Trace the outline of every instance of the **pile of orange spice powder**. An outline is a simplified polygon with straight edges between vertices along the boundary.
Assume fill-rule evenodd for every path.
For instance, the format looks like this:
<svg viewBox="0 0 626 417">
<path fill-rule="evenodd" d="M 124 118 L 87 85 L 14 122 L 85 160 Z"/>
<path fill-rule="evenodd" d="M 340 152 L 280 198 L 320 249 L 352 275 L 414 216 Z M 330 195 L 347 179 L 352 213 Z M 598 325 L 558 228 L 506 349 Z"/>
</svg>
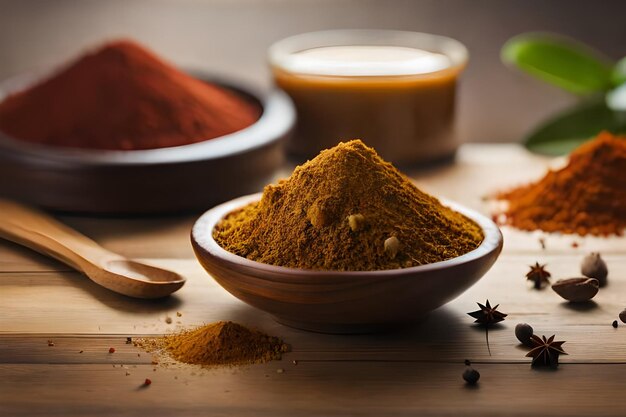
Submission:
<svg viewBox="0 0 626 417">
<path fill-rule="evenodd" d="M 501 223 L 510 225 L 518 229 L 530 231 L 537 230 L 570 234 L 607 236 L 608 235 L 623 235 L 626 224 L 626 137 L 603 132 L 594 139 L 582 145 L 570 154 L 568 164 L 561 169 L 550 171 L 540 181 L 498 194 L 498 199 L 506 201 L 507 207 L 499 218 Z"/>
<path fill-rule="evenodd" d="M 191 77 L 168 63 L 144 47 L 130 40 L 119 40 L 108 43 L 85 54 L 29 88 L 8 96 L 0 104 L 0 131 L 16 139 L 52 146 L 63 147 L 118 150 L 150 149 L 185 145 L 215 138 L 243 129 L 254 123 L 260 117 L 260 108 L 254 103 L 227 88 Z"/>
<path fill-rule="evenodd" d="M 230 321 L 221 321 L 155 338 L 141 338 L 134 341 L 135 345 L 161 358 L 168 357 L 178 362 L 206 367 L 221 365 L 241 365 L 261 363 L 281 359 L 282 354 L 290 350 L 290 346 L 284 343 L 281 339 Z"/>
</svg>

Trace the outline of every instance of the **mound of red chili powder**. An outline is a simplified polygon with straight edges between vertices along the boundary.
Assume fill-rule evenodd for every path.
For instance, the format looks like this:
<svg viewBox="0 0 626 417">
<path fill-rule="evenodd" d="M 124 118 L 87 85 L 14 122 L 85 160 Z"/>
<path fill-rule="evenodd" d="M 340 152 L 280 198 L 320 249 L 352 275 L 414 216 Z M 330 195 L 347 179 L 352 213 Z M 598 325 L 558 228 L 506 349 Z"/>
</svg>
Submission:
<svg viewBox="0 0 626 417">
<path fill-rule="evenodd" d="M 622 235 L 626 226 L 626 137 L 613 135 L 605 131 L 595 139 L 582 145 L 570 154 L 568 164 L 561 169 L 549 171 L 541 180 L 500 194 L 498 198 L 506 201 L 508 206 L 504 213 L 504 223 L 523 230 L 538 230 L 585 235 Z"/>
<path fill-rule="evenodd" d="M 257 106 L 232 92 L 216 85 L 203 82 L 186 75 L 141 46 L 129 40 L 120 40 L 108 44 L 82 57 L 31 88 L 10 96 L 0 103 L 0 130 L 15 138 L 44 144 L 65 147 L 123 150 L 160 148 L 183 145 L 207 140 L 240 130 L 252 124 L 258 119 L 260 112 Z"/>
</svg>

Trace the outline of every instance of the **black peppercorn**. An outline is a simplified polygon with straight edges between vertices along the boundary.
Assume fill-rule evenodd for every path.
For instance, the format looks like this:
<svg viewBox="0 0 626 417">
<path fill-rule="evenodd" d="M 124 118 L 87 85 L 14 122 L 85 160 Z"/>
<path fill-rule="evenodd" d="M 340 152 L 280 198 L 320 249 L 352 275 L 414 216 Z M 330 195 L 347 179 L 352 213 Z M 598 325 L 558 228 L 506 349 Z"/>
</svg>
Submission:
<svg viewBox="0 0 626 417">
<path fill-rule="evenodd" d="M 618 326 L 618 324 L 617 320 L 615 320 L 612 322 L 612 326 L 615 328 L 619 327 Z"/>
<path fill-rule="evenodd" d="M 470 385 L 475 385 L 478 381 L 480 378 L 480 373 L 474 369 L 469 367 L 464 371 L 464 372 L 462 376 L 466 383 Z"/>
<path fill-rule="evenodd" d="M 626 309 L 623 310 L 623 311 L 619 313 L 619 317 L 622 322 L 625 323 L 626 323 Z"/>
<path fill-rule="evenodd" d="M 464 362 L 465 365 L 467 366 L 471 366 L 471 363 L 469 359 L 465 359 Z"/>
</svg>

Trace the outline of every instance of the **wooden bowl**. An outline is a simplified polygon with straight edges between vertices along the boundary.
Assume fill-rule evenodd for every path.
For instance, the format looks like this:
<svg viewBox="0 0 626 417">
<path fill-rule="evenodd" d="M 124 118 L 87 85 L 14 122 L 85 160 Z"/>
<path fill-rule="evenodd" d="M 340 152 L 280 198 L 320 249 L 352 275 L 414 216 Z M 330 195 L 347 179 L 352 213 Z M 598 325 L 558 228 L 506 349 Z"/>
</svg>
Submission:
<svg viewBox="0 0 626 417">
<path fill-rule="evenodd" d="M 191 241 L 198 260 L 206 270 L 222 287 L 241 300 L 273 315 L 277 321 L 286 325 L 307 330 L 331 333 L 359 333 L 383 330 L 390 326 L 412 322 L 454 298 L 473 284 L 486 273 L 496 260 L 502 248 L 503 240 L 499 229 L 491 220 L 476 212 L 451 202 L 444 203 L 479 224 L 483 231 L 485 238 L 478 248 L 459 257 L 444 261 L 410 268 L 378 271 L 344 272 L 307 270 L 276 266 L 256 262 L 231 253 L 220 247 L 213 238 L 213 228 L 226 214 L 249 203 L 260 199 L 260 193 L 239 198 L 215 207 L 204 214 L 196 221 L 191 233 Z"/>
<path fill-rule="evenodd" d="M 198 211 L 243 194 L 256 192 L 273 179 L 276 170 L 282 166 L 284 159 L 284 143 L 292 131 L 295 121 L 295 110 L 291 101 L 285 94 L 277 90 L 263 94 L 235 83 L 206 76 L 196 76 L 200 79 L 210 80 L 236 92 L 262 108 L 262 115 L 253 125 L 234 133 L 207 141 L 183 146 L 145 150 L 119 151 L 64 148 L 36 144 L 11 138 L 0 132 L 0 195 L 52 210 L 96 214 L 149 214 Z M 0 84 L 0 97 L 29 85 L 37 76 L 13 78 Z"/>
</svg>

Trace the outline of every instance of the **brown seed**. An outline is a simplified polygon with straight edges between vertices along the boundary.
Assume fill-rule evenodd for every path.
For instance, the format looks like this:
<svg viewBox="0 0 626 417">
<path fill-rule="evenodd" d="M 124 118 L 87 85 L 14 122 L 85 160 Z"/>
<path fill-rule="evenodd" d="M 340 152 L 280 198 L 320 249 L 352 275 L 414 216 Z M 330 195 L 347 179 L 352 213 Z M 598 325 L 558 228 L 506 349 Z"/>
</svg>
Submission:
<svg viewBox="0 0 626 417">
<path fill-rule="evenodd" d="M 173 320 L 172 319 L 172 318 L 168 316 L 165 318 L 165 322 L 168 324 L 171 324 Z"/>
<path fill-rule="evenodd" d="M 608 270 L 607 266 L 605 262 L 601 257 L 599 253 L 593 252 L 586 256 L 583 260 L 581 264 L 581 273 L 585 276 L 590 278 L 594 278 L 598 280 L 600 287 L 604 287 L 607 283 Z"/>
<path fill-rule="evenodd" d="M 356 214 L 352 215 L 348 215 L 347 219 L 350 229 L 354 232 L 356 232 L 362 229 L 364 225 L 365 221 L 365 217 L 361 214 Z"/>
<path fill-rule="evenodd" d="M 110 347 L 108 351 L 110 354 L 115 353 L 115 349 L 114 347 Z"/>
<path fill-rule="evenodd" d="M 146 378 L 144 382 L 144 386 L 148 386 L 151 385 L 152 381 L 150 380 L 152 379 Z"/>
<path fill-rule="evenodd" d="M 525 323 L 518 323 L 515 328 L 515 335 L 520 342 L 528 347 L 532 347 L 533 345 L 531 338 L 534 333 L 533 328 L 529 324 Z"/>
<path fill-rule="evenodd" d="M 572 278 L 568 279 L 563 279 L 559 280 L 552 285 L 552 289 L 563 298 L 571 302 L 583 302 L 591 300 L 597 293 L 599 288 L 599 283 L 597 279 L 591 278 Z"/>
<path fill-rule="evenodd" d="M 397 255 L 400 248 L 400 241 L 394 236 L 390 237 L 384 241 L 384 249 L 385 251 L 391 259 L 394 259 Z"/>
<path fill-rule="evenodd" d="M 622 322 L 625 323 L 626 323 L 626 309 L 623 310 L 623 311 L 619 313 L 619 317 Z"/>
</svg>

